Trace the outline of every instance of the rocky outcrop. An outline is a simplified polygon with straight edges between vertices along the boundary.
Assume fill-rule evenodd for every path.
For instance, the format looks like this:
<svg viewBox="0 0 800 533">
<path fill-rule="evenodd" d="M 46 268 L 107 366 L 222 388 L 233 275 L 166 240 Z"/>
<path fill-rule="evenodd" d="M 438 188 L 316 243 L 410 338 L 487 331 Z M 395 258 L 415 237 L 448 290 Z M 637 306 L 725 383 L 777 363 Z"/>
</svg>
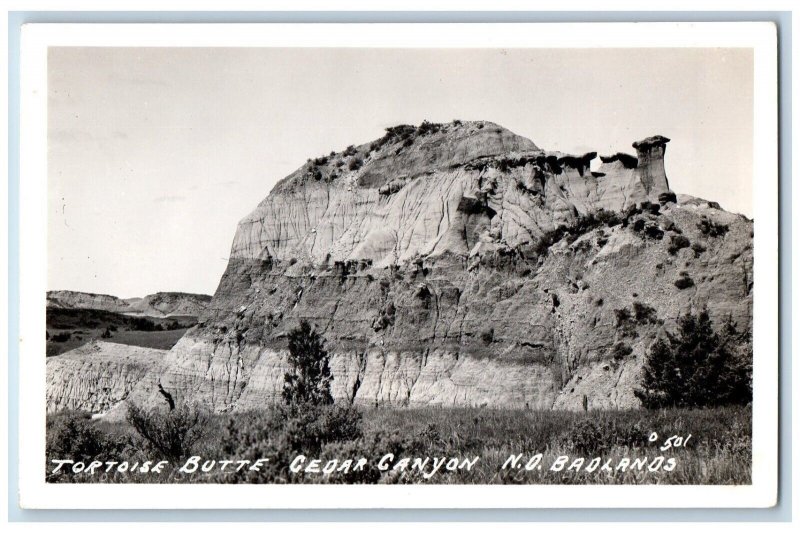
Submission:
<svg viewBox="0 0 800 533">
<path fill-rule="evenodd" d="M 206 308 L 211 300 L 211 296 L 207 295 L 177 292 L 160 292 L 140 298 L 121 299 L 113 296 L 71 291 L 47 291 L 47 306 L 51 308 L 68 309 L 92 309 L 134 315 L 157 317 L 186 316 L 199 316 Z"/>
<path fill-rule="evenodd" d="M 59 290 L 57 291 L 47 291 L 47 308 L 70 309 L 94 309 L 113 312 L 126 312 L 130 311 L 131 307 L 126 301 L 115 296 L 72 291 Z"/>
<path fill-rule="evenodd" d="M 190 316 L 200 316 L 207 308 L 212 298 L 208 295 L 177 292 L 159 292 L 140 298 L 135 298 L 126 300 L 133 310 L 128 313 L 133 314 L 139 314 L 144 316 L 161 317 Z"/>
<path fill-rule="evenodd" d="M 648 159 L 627 173 L 602 170 L 595 174 L 588 169 L 595 152 L 577 156 L 541 150 L 532 142 L 487 121 L 443 125 L 423 133 L 410 126 L 400 134 L 387 133 L 384 139 L 310 161 L 278 184 L 270 195 L 249 215 L 240 222 L 231 251 L 231 259 L 254 259 L 295 260 L 315 263 L 367 259 L 377 266 L 402 263 L 416 256 L 469 251 L 476 240 L 502 238 L 510 247 L 533 241 L 559 224 L 568 223 L 579 215 L 603 208 L 618 210 L 647 199 L 657 201 L 658 194 L 667 190 L 662 163 L 664 137 L 644 141 L 640 152 Z M 457 237 L 463 217 L 457 211 L 464 197 L 482 201 L 495 213 L 501 213 L 482 236 L 469 234 L 464 238 Z"/>
<path fill-rule="evenodd" d="M 46 368 L 46 403 L 48 412 L 69 409 L 83 410 L 94 413 L 104 413 L 125 400 L 137 384 L 149 373 L 157 369 L 167 351 L 96 341 L 73 350 L 47 359 Z"/>
<path fill-rule="evenodd" d="M 622 154 L 604 157 L 598 171 L 590 170 L 595 153 L 573 155 L 544 151 L 531 142 L 489 122 L 456 122 L 444 125 L 400 126 L 375 142 L 311 160 L 284 180 L 238 226 L 227 267 L 211 304 L 196 326 L 165 356 L 158 370 L 135 386 L 130 401 L 158 403 L 157 380 L 181 401 L 198 402 L 218 411 L 257 409 L 278 399 L 286 370 L 286 336 L 302 320 L 309 320 L 325 336 L 332 359 L 333 393 L 338 401 L 367 405 L 473 405 L 577 409 L 585 396 L 591 408 L 637 407 L 633 393 L 648 346 L 684 312 L 707 307 L 715 320 L 731 317 L 742 330 L 752 328 L 752 220 L 671 193 L 663 170 L 664 136 L 636 142 L 637 156 Z"/>
<path fill-rule="evenodd" d="M 658 135 L 640 141 L 634 142 L 633 146 L 637 151 L 639 178 L 647 194 L 658 194 L 669 191 L 669 187 L 664 168 L 664 156 L 667 144 L 671 139 Z"/>
</svg>

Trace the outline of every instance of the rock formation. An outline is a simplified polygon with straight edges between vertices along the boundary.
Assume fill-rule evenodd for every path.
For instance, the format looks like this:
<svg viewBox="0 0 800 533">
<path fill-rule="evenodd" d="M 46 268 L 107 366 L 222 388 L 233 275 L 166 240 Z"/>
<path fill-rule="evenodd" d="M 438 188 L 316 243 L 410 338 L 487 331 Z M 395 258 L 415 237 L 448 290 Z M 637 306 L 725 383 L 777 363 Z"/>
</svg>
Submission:
<svg viewBox="0 0 800 533">
<path fill-rule="evenodd" d="M 46 389 L 47 412 L 67 409 L 75 409 L 98 413 L 106 412 L 126 398 L 134 387 L 150 372 L 158 366 L 167 351 L 95 341 L 55 357 L 48 358 L 46 372 L 47 385 Z"/>
<path fill-rule="evenodd" d="M 383 139 L 311 160 L 277 184 L 269 196 L 238 224 L 227 267 L 212 302 L 199 321 L 132 391 L 129 401 L 159 403 L 158 381 L 180 401 L 198 402 L 218 411 L 257 409 L 279 399 L 286 366 L 286 334 L 304 318 L 323 333 L 332 356 L 333 394 L 338 401 L 367 405 L 461 405 L 580 409 L 584 395 L 590 408 L 625 408 L 639 405 L 633 394 L 648 346 L 684 312 L 707 307 L 715 320 L 731 317 L 741 329 L 750 330 L 752 318 L 752 221 L 704 201 L 677 196 L 669 190 L 663 160 L 667 139 L 658 135 L 633 144 L 638 154 L 603 155 L 598 170 L 590 170 L 595 153 L 572 155 L 544 150 L 492 122 L 458 122 L 389 128 Z"/>
<path fill-rule="evenodd" d="M 133 315 L 156 317 L 185 316 L 199 316 L 206 308 L 211 300 L 211 296 L 206 295 L 176 292 L 160 292 L 140 298 L 122 299 L 114 296 L 63 290 L 59 291 L 47 291 L 47 306 L 52 308 L 73 309 L 93 309 Z"/>
</svg>

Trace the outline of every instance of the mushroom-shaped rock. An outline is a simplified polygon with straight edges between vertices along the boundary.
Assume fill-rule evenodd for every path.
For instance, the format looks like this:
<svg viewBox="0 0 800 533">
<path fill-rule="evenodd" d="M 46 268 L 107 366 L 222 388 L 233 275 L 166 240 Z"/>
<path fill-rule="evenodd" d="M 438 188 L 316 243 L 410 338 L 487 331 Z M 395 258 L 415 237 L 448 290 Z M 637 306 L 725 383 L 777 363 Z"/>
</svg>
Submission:
<svg viewBox="0 0 800 533">
<path fill-rule="evenodd" d="M 669 186 L 664 167 L 664 157 L 666 144 L 671 140 L 661 135 L 655 135 L 633 143 L 632 145 L 637 151 L 638 165 L 637 172 L 647 195 L 656 195 L 669 191 Z"/>
</svg>

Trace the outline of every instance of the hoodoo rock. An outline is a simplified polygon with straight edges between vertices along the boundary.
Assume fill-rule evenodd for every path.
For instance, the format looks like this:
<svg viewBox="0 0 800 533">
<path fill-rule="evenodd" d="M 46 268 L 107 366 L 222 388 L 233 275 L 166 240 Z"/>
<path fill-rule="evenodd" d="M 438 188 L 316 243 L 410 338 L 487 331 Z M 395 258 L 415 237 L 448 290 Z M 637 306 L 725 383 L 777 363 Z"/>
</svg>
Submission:
<svg viewBox="0 0 800 533">
<path fill-rule="evenodd" d="M 633 391 L 638 384 L 645 354 L 656 337 L 674 329 L 677 316 L 706 307 L 715 321 L 731 318 L 742 331 L 752 329 L 752 220 L 671 193 L 663 166 L 666 138 L 657 135 L 633 144 L 638 154 L 603 155 L 596 171 L 591 170 L 596 152 L 573 155 L 547 151 L 492 122 L 458 122 L 389 128 L 384 138 L 311 160 L 284 179 L 237 227 L 227 268 L 209 307 L 200 320 L 129 394 L 128 401 L 158 403 L 157 381 L 180 401 L 198 402 L 218 411 L 257 409 L 280 399 L 287 354 L 287 333 L 305 319 L 324 335 L 331 360 L 335 400 L 365 405 L 460 405 L 579 409 L 585 396 L 590 408 L 638 407 Z"/>
<path fill-rule="evenodd" d="M 669 191 L 669 187 L 664 168 L 664 156 L 667 144 L 671 139 L 658 135 L 633 143 L 633 147 L 637 150 L 638 168 L 640 172 L 640 179 L 647 193 L 661 193 Z"/>
</svg>

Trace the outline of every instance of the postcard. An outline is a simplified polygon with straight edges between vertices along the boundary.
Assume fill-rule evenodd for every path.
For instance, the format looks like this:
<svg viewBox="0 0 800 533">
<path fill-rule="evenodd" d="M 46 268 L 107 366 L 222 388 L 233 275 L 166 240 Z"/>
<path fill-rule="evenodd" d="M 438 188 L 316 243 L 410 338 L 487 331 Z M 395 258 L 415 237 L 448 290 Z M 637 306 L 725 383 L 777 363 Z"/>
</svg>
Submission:
<svg viewBox="0 0 800 533">
<path fill-rule="evenodd" d="M 777 498 L 777 56 L 775 27 L 766 23 L 584 24 L 33 24 L 23 28 L 21 197 L 20 498 L 25 508 L 304 508 L 769 507 Z"/>
</svg>

